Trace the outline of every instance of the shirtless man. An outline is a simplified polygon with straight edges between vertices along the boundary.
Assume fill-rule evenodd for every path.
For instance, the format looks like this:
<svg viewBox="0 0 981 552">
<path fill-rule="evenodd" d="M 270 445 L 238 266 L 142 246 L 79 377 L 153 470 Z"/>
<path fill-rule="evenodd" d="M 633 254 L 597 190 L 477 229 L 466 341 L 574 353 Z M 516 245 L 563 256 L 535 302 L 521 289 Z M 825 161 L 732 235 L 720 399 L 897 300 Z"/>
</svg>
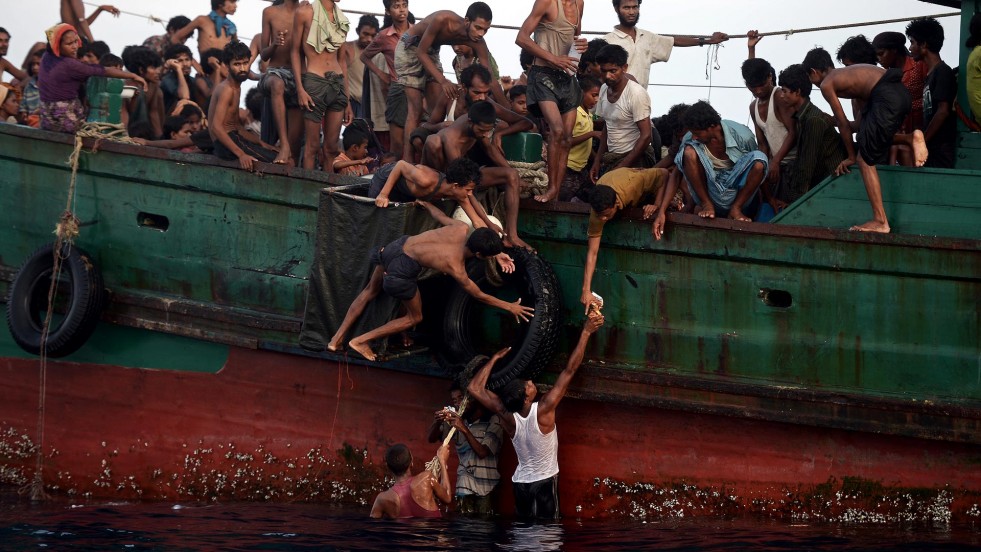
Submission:
<svg viewBox="0 0 981 552">
<path fill-rule="evenodd" d="M 195 18 L 188 25 L 172 34 L 170 38 L 171 42 L 175 44 L 184 42 L 194 31 L 198 30 L 197 38 L 199 53 L 204 64 L 204 52 L 212 48 L 223 49 L 228 43 L 237 38 L 237 29 L 235 25 L 228 17 L 235 14 L 237 7 L 237 0 L 211 0 L 212 11 L 207 15 L 202 15 Z"/>
<path fill-rule="evenodd" d="M 499 416 L 502 426 L 512 441 L 519 463 L 512 477 L 516 516 L 521 520 L 542 519 L 555 519 L 559 518 L 558 489 L 559 464 L 557 454 L 558 442 L 555 412 L 582 362 L 589 338 L 604 324 L 604 318 L 598 309 L 591 308 L 581 331 L 577 345 L 570 355 L 566 366 L 557 377 L 551 389 L 539 398 L 537 387 L 532 380 L 513 379 L 496 392 L 487 389 L 486 384 L 495 364 L 509 352 L 510 347 L 499 351 L 477 372 L 468 385 L 469 394 L 486 408 Z"/>
<path fill-rule="evenodd" d="M 4 71 L 8 72 L 21 82 L 27 81 L 30 77 L 27 72 L 23 71 L 15 66 L 6 58 L 8 51 L 11 36 L 6 29 L 0 27 L 0 80 L 1 82 Z"/>
<path fill-rule="evenodd" d="M 445 77 L 439 58 L 439 50 L 442 45 L 466 44 L 473 49 L 482 65 L 490 68 L 490 55 L 483 37 L 489 29 L 492 18 L 492 12 L 489 6 L 483 2 L 475 2 L 469 6 L 465 17 L 461 17 L 454 12 L 447 10 L 436 11 L 410 28 L 398 43 L 395 53 L 395 67 L 399 83 L 404 86 L 408 104 L 408 110 L 404 132 L 406 136 L 411 136 L 412 131 L 418 126 L 421 119 L 424 93 L 429 106 L 434 105 L 441 90 L 447 98 L 454 99 L 458 92 L 457 85 Z M 499 84 L 495 82 L 492 91 L 499 104 L 509 105 Z M 402 159 L 412 162 L 413 158 L 411 143 L 405 140 Z"/>
<path fill-rule="evenodd" d="M 111 5 L 101 5 L 86 18 L 84 14 L 83 0 L 60 0 L 60 14 L 62 22 L 71 25 L 77 29 L 81 37 L 88 43 L 95 42 L 90 29 L 90 26 L 103 11 L 108 12 L 118 17 L 120 12 L 117 8 Z"/>
<path fill-rule="evenodd" d="M 303 75 L 297 85 L 298 103 L 304 110 L 305 145 L 302 168 L 313 169 L 319 156 L 324 171 L 333 172 L 333 162 L 339 151 L 338 142 L 341 124 L 348 124 L 354 118 L 347 97 L 345 78 L 346 69 L 338 62 L 338 51 L 344 43 L 350 25 L 349 21 L 333 0 L 317 0 L 312 4 L 301 5 L 297 10 L 292 33 L 294 37 L 291 58 L 294 75 Z M 321 124 L 324 129 L 324 146 L 319 148 Z"/>
<path fill-rule="evenodd" d="M 466 115 L 457 119 L 451 125 L 426 139 L 422 163 L 441 171 L 450 162 L 464 156 L 475 158 L 482 165 L 481 172 L 482 187 L 505 186 L 505 197 L 506 215 L 504 239 L 506 246 L 532 248 L 518 236 L 517 220 L 519 207 L 521 181 L 517 171 L 509 166 L 495 137 L 495 132 L 520 132 L 529 130 L 532 125 L 531 121 L 490 101 L 480 101 L 473 104 Z M 506 130 L 495 131 L 498 118 L 509 125 Z"/>
<path fill-rule="evenodd" d="M 282 4 L 266 7 L 262 13 L 262 32 L 260 56 L 264 62 L 268 62 L 268 66 L 258 84 L 258 88 L 265 96 L 272 111 L 274 125 L 263 125 L 263 140 L 275 144 L 277 137 L 280 141 L 280 152 L 274 162 L 281 164 L 291 163 L 296 164 L 303 127 L 302 116 L 298 103 L 295 76 L 292 70 L 291 54 L 293 46 L 293 30 L 294 18 L 299 4 L 297 0 L 285 0 Z"/>
<path fill-rule="evenodd" d="M 431 472 L 425 470 L 414 476 L 411 472 L 413 458 L 407 446 L 403 444 L 396 444 L 389 448 L 385 456 L 387 467 L 396 476 L 395 484 L 389 489 L 378 494 L 370 511 L 370 518 L 404 519 L 409 518 L 440 518 L 441 514 L 436 502 L 436 498 L 448 505 L 452 500 L 448 469 L 446 463 L 449 453 L 448 445 L 442 445 L 437 451 L 437 458 L 440 464 L 440 476 L 438 480 Z"/>
<path fill-rule="evenodd" d="M 248 46 L 243 43 L 236 41 L 228 44 L 222 52 L 222 60 L 228 71 L 228 77 L 216 87 L 212 96 L 208 117 L 211 122 L 209 129 L 214 143 L 215 155 L 222 159 L 229 160 L 237 159 L 242 169 L 253 171 L 257 161 L 271 162 L 277 154 L 274 147 L 264 143 L 254 134 L 248 131 L 243 127 L 239 114 L 241 83 L 248 80 L 251 52 Z"/>
<path fill-rule="evenodd" d="M 340 52 L 341 63 L 345 66 L 347 74 L 347 89 L 354 116 L 358 118 L 364 118 L 364 110 L 361 104 L 364 82 L 364 75 L 365 65 L 361 58 L 361 54 L 373 41 L 379 30 L 378 20 L 373 15 L 363 15 L 359 20 L 356 30 L 357 39 L 345 43 Z"/>
<path fill-rule="evenodd" d="M 854 231 L 888 233 L 890 229 L 884 208 L 879 177 L 875 165 L 887 162 L 891 145 L 904 142 L 895 136 L 911 108 L 911 97 L 901 81 L 902 71 L 898 69 L 885 70 L 874 65 L 860 64 L 835 70 L 829 53 L 821 48 L 816 48 L 807 53 L 802 65 L 813 85 L 819 86 L 835 117 L 848 157 L 840 163 L 834 174 L 839 175 L 849 172 L 849 167 L 857 161 L 873 211 L 873 220 L 850 228 Z M 910 141 L 916 166 L 924 166 L 928 153 L 923 133 L 916 129 Z M 839 98 L 852 99 L 853 113 L 857 120 L 854 124 L 847 120 Z M 858 130 L 857 153 L 851 134 Z"/>
<path fill-rule="evenodd" d="M 469 277 L 466 268 L 467 259 L 475 257 L 479 259 L 495 257 L 506 271 L 513 271 L 513 263 L 506 267 L 509 258 L 502 258 L 503 243 L 495 232 L 487 228 L 478 228 L 471 233 L 467 223 L 447 217 L 443 212 L 426 202 L 418 201 L 419 205 L 427 209 L 434 218 L 445 226 L 414 236 L 403 236 L 376 251 L 372 257 L 374 268 L 368 284 L 351 305 L 342 323 L 327 346 L 328 350 L 336 352 L 341 350 L 347 333 L 370 302 L 382 291 L 402 301 L 406 314 L 353 339 L 348 343 L 352 349 L 372 362 L 377 357 L 368 344 L 373 340 L 396 334 L 409 329 L 422 321 L 422 303 L 416 280 L 424 268 L 434 269 L 450 276 L 469 294 L 482 303 L 510 312 L 518 322 L 527 321 L 535 314 L 532 307 L 522 306 L 520 298 L 511 304 L 484 293 Z"/>
<path fill-rule="evenodd" d="M 567 55 L 574 43 L 580 53 L 586 51 L 587 43 L 585 39 L 574 39 L 580 32 L 584 0 L 535 0 L 531 13 L 526 19 L 518 32 L 515 44 L 534 55 L 535 59 L 527 77 L 527 105 L 532 114 L 545 120 L 549 129 L 547 170 L 549 186 L 547 192 L 534 198 L 541 202 L 549 202 L 557 198 L 566 170 L 573 129 L 582 94 L 576 78 L 579 60 Z"/>
</svg>

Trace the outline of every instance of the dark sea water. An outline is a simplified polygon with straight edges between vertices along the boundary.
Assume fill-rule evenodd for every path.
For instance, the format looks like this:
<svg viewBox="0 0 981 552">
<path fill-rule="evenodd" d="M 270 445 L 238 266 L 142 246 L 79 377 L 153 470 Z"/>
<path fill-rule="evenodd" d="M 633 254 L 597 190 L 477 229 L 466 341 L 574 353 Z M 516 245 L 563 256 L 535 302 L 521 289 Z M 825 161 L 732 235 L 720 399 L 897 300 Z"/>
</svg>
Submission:
<svg viewBox="0 0 981 552">
<path fill-rule="evenodd" d="M 392 522 L 367 519 L 367 509 L 313 504 L 256 503 L 182 504 L 155 502 L 75 502 L 58 499 L 35 504 L 9 490 L 0 490 L 0 550 L 356 550 L 466 550 L 537 551 L 566 550 L 614 551 L 645 550 L 981 550 L 981 527 L 974 525 L 948 525 L 916 526 L 861 524 L 802 524 L 750 519 L 723 520 L 706 518 L 673 520 L 668 522 L 614 521 L 566 519 L 551 525 L 527 525 L 504 520 L 485 521 L 460 518 L 429 521 Z"/>
</svg>

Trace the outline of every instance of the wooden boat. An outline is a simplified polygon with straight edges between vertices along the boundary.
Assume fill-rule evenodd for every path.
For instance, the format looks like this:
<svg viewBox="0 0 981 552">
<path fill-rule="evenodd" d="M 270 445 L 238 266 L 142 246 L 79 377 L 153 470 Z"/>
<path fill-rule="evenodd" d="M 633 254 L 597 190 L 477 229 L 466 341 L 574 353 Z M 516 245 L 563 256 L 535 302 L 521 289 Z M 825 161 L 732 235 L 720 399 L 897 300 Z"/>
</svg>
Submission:
<svg viewBox="0 0 981 552">
<path fill-rule="evenodd" d="M 656 243 L 639 212 L 628 212 L 606 228 L 593 288 L 605 297 L 607 324 L 591 342 L 584 365 L 559 413 L 562 512 L 567 515 L 655 517 L 753 512 L 809 519 L 922 519 L 977 518 L 981 501 L 981 196 L 976 193 L 981 137 L 961 132 L 956 170 L 881 168 L 886 207 L 895 232 L 886 236 L 851 233 L 844 229 L 867 216 L 868 204 L 857 173 L 824 182 L 769 224 L 742 223 L 673 214 L 665 240 Z M 269 165 L 252 175 L 207 156 L 148 149 L 132 145 L 86 140 L 72 209 L 82 222 L 76 245 L 99 270 L 107 296 L 100 323 L 81 348 L 62 358 L 40 361 L 0 331 L 0 483 L 29 484 L 39 469 L 46 489 L 73 495 L 203 500 L 254 499 L 368 500 L 382 487 L 382 453 L 393 442 L 407 442 L 420 460 L 434 448 L 422 441 L 433 411 L 445 403 L 451 371 L 432 358 L 442 348 L 448 326 L 467 329 L 463 338 L 475 352 L 491 352 L 517 333 L 501 315 L 469 307 L 446 314 L 447 280 L 435 277 L 422 287 L 428 309 L 416 349 L 390 352 L 378 363 L 301 347 L 299 337 L 311 295 L 311 274 L 329 265 L 349 274 L 355 288 L 363 278 L 350 259 L 317 256 L 325 201 L 358 204 L 356 184 L 339 177 Z M 0 287 L 7 297 L 16 272 L 38 248 L 49 244 L 67 194 L 73 137 L 0 124 Z M 558 351 L 539 378 L 545 386 L 560 368 L 581 323 L 580 289 L 588 211 L 580 205 L 522 203 L 521 232 L 554 271 L 561 304 L 547 346 Z M 334 226 L 367 251 L 359 228 Z M 504 450 L 505 482 L 514 464 L 513 451 Z M 36 307 L 38 297 L 18 297 Z M 507 511 L 507 483 L 500 501 Z"/>
</svg>

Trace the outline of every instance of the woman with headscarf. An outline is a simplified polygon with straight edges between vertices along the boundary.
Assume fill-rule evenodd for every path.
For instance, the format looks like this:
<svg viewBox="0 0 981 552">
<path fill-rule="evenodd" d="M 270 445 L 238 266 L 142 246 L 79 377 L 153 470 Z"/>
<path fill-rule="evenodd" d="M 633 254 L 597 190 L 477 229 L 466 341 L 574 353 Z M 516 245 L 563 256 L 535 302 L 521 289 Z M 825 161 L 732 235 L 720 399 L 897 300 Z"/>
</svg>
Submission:
<svg viewBox="0 0 981 552">
<path fill-rule="evenodd" d="M 45 53 L 42 58 L 38 79 L 41 104 L 41 128 L 60 132 L 75 133 L 85 121 L 85 109 L 79 93 L 89 77 L 96 76 L 103 76 L 136 80 L 146 87 L 145 81 L 140 77 L 129 72 L 118 69 L 86 64 L 77 59 L 77 54 L 81 41 L 75 28 L 70 25 L 62 23 L 54 26 L 45 32 L 48 41 Z"/>
</svg>

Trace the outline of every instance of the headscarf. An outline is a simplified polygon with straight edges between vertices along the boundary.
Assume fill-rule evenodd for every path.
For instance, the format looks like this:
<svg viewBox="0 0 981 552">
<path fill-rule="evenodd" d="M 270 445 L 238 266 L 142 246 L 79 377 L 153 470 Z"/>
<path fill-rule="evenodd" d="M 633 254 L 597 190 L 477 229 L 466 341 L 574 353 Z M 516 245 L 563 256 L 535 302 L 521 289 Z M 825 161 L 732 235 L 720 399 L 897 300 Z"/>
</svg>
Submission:
<svg viewBox="0 0 981 552">
<path fill-rule="evenodd" d="M 73 26 L 66 23 L 60 23 L 45 31 L 48 43 L 53 53 L 57 56 L 61 57 L 61 41 L 64 35 L 68 32 L 78 32 Z M 79 39 L 79 43 L 81 43 L 81 39 Z"/>
<path fill-rule="evenodd" d="M 884 32 L 879 34 L 872 40 L 872 44 L 875 49 L 890 50 L 894 50 L 900 52 L 904 52 L 908 51 L 906 47 L 906 36 L 899 32 Z"/>
</svg>

